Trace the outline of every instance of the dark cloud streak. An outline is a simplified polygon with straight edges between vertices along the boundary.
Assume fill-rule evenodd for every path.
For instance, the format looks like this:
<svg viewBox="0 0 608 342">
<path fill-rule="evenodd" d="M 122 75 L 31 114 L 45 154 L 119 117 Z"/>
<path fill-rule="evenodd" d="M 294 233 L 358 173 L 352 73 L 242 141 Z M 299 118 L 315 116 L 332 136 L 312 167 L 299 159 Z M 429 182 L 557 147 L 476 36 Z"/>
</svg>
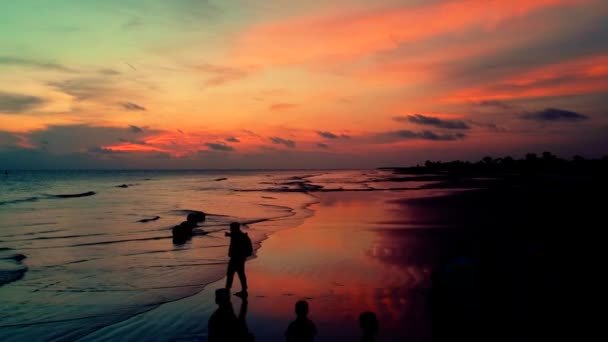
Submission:
<svg viewBox="0 0 608 342">
<path fill-rule="evenodd" d="M 293 140 L 285 139 L 278 137 L 270 137 L 271 142 L 274 144 L 280 144 L 284 145 L 289 148 L 295 148 L 296 144 Z"/>
<path fill-rule="evenodd" d="M 521 114 L 520 118 L 524 120 L 529 120 L 541 122 L 578 122 L 590 119 L 584 115 L 579 113 L 561 109 L 551 108 L 546 108 L 546 109 L 539 111 Z"/>
<path fill-rule="evenodd" d="M 35 108 L 45 103 L 45 101 L 43 98 L 34 96 L 19 94 L 0 92 L 0 113 L 21 113 L 26 112 Z"/>
<path fill-rule="evenodd" d="M 74 97 L 78 100 L 86 100 L 99 98 L 111 92 L 110 88 L 108 86 L 107 78 L 99 77 L 95 78 L 78 78 L 63 80 L 61 81 L 49 82 L 48 85 L 55 88 L 64 93 Z"/>
<path fill-rule="evenodd" d="M 135 103 L 131 102 L 122 102 L 124 103 L 120 103 L 120 104 L 125 110 L 134 111 L 146 111 L 146 108 Z"/>
<path fill-rule="evenodd" d="M 112 76 L 114 76 L 122 74 L 122 73 L 116 70 L 112 69 L 105 68 L 103 69 L 99 69 L 98 72 L 103 75 Z"/>
<path fill-rule="evenodd" d="M 331 139 L 350 139 L 350 136 L 343 134 L 338 135 L 328 131 L 317 131 L 317 134 L 322 137 L 324 138 Z"/>
<path fill-rule="evenodd" d="M 233 147 L 226 144 L 220 143 L 205 143 L 205 144 L 208 148 L 212 150 L 217 151 L 227 152 L 234 151 L 234 149 Z"/>
<path fill-rule="evenodd" d="M 131 132 L 136 133 L 143 133 L 143 129 L 139 127 L 134 125 L 130 125 L 129 128 Z"/>
<path fill-rule="evenodd" d="M 398 117 L 394 117 L 393 120 L 399 122 L 408 122 L 420 125 L 434 126 L 434 127 L 446 129 L 470 129 L 470 126 L 463 121 L 459 120 L 448 120 L 442 119 L 435 117 L 418 114 L 408 115 L 405 117 L 400 116 Z"/>
<path fill-rule="evenodd" d="M 337 135 L 327 131 L 317 131 L 317 134 L 322 137 L 330 139 L 337 139 L 338 137 Z"/>
<path fill-rule="evenodd" d="M 512 106 L 504 102 L 496 100 L 484 100 L 476 103 L 475 104 L 479 106 L 486 107 L 493 107 L 503 109 L 510 109 L 513 107 Z"/>
<path fill-rule="evenodd" d="M 467 136 L 462 133 L 447 133 L 443 134 L 437 133 L 427 130 L 416 132 L 409 130 L 398 130 L 388 132 L 380 133 L 374 136 L 372 140 L 377 143 L 387 143 L 400 141 L 415 140 L 445 141 L 454 141 L 463 139 Z"/>
</svg>

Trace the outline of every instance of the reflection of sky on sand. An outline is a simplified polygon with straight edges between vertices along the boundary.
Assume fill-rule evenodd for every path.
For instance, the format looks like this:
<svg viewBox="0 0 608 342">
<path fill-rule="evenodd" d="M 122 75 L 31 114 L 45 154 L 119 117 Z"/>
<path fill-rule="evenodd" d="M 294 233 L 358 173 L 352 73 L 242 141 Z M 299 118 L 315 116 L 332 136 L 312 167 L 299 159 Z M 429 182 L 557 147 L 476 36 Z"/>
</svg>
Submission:
<svg viewBox="0 0 608 342">
<path fill-rule="evenodd" d="M 293 317 L 293 304 L 300 298 L 310 298 L 311 318 L 315 320 L 320 330 L 331 330 L 335 338 L 344 332 L 344 337 L 357 336 L 358 330 L 356 319 L 362 311 L 371 310 L 378 314 L 384 330 L 391 330 L 391 336 L 417 336 L 423 340 L 430 331 L 426 297 L 424 289 L 428 288 L 431 269 L 436 260 L 434 247 L 439 239 L 436 228 L 403 223 L 420 221 L 412 217 L 405 206 L 390 202 L 396 198 L 428 196 L 430 191 L 404 192 L 356 192 L 324 193 L 320 195 L 320 202 L 311 207 L 316 213 L 298 228 L 278 232 L 265 241 L 259 255 L 260 260 L 251 262 L 248 270 L 251 278 L 252 295 L 264 296 L 252 305 L 252 317 L 260 315 L 274 321 L 286 322 Z"/>
</svg>

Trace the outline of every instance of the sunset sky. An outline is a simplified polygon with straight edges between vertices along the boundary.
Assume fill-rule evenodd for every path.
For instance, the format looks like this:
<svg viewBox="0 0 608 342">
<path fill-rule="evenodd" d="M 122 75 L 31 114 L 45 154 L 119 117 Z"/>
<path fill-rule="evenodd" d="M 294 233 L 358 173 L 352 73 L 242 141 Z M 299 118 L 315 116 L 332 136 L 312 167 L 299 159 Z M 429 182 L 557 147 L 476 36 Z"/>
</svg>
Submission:
<svg viewBox="0 0 608 342">
<path fill-rule="evenodd" d="M 593 158 L 608 154 L 608 0 L 315 0 L 299 1 L 277 0 L 256 1 L 210 0 L 21 0 L 0 3 L 0 168 L 348 168 L 409 165 L 430 160 L 479 159 L 485 155 L 521 157 L 524 153 L 550 151 L 567 158 L 577 154 Z"/>
</svg>

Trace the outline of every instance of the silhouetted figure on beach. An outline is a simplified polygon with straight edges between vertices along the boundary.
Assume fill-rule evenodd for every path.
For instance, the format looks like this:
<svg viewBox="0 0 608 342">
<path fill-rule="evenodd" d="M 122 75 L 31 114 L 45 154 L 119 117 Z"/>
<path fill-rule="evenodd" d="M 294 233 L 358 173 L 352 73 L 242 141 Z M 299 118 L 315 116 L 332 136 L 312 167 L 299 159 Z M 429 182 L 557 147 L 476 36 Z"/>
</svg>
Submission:
<svg viewBox="0 0 608 342">
<path fill-rule="evenodd" d="M 206 219 L 206 215 L 205 213 L 200 211 L 195 211 L 197 212 L 193 212 L 187 215 L 187 220 L 188 222 L 192 222 L 196 224 L 198 222 L 204 222 Z"/>
<path fill-rule="evenodd" d="M 193 229 L 197 227 L 197 222 L 204 222 L 207 216 L 202 212 L 195 212 L 187 215 L 187 220 L 182 222 L 178 225 L 174 226 L 172 230 L 174 244 L 183 244 L 192 237 Z"/>
<path fill-rule="evenodd" d="M 238 317 L 235 315 L 228 289 L 217 289 L 215 293 L 215 299 L 218 309 L 213 313 L 208 322 L 208 342 L 250 342 L 254 341 L 254 337 L 248 330 L 246 319 L 248 304 L 247 300 L 243 299 Z"/>
<path fill-rule="evenodd" d="M 297 317 L 294 321 L 290 323 L 286 332 L 286 342 L 309 342 L 314 341 L 315 335 L 317 334 L 317 330 L 315 324 L 307 316 L 309 311 L 309 307 L 307 301 L 302 300 L 295 303 L 295 310 Z"/>
<path fill-rule="evenodd" d="M 229 254 L 230 260 L 228 264 L 226 285 L 226 289 L 231 290 L 235 271 L 238 275 L 241 283 L 242 291 L 235 293 L 235 295 L 246 298 L 248 295 L 247 279 L 245 273 L 245 264 L 246 258 L 252 255 L 253 251 L 251 240 L 248 235 L 240 230 L 240 223 L 236 222 L 230 223 L 230 232 L 225 235 L 231 237 L 228 256 Z"/>
<path fill-rule="evenodd" d="M 375 337 L 378 333 L 379 327 L 378 321 L 376 315 L 372 312 L 363 312 L 359 317 L 359 324 L 362 330 L 363 334 L 360 342 L 371 342 L 375 341 Z"/>
</svg>

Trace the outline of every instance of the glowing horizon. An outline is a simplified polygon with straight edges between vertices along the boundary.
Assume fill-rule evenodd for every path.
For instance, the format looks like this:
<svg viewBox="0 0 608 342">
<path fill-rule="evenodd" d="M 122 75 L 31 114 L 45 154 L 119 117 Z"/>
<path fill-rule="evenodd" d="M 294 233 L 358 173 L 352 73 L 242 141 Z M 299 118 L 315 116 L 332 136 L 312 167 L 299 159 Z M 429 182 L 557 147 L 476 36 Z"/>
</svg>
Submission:
<svg viewBox="0 0 608 342">
<path fill-rule="evenodd" d="M 473 159 L 488 155 L 520 154 L 548 150 L 568 158 L 575 153 L 592 157 L 608 154 L 608 41 L 608 3 L 601 0 L 489 0 L 332 1 L 289 2 L 272 0 L 252 4 L 244 1 L 148 0 L 112 0 L 103 2 L 26 0 L 4 4 L 0 19 L 0 168 L 48 168 L 57 164 L 72 168 L 106 167 L 213 168 L 340 168 L 414 164 L 427 159 Z"/>
</svg>

